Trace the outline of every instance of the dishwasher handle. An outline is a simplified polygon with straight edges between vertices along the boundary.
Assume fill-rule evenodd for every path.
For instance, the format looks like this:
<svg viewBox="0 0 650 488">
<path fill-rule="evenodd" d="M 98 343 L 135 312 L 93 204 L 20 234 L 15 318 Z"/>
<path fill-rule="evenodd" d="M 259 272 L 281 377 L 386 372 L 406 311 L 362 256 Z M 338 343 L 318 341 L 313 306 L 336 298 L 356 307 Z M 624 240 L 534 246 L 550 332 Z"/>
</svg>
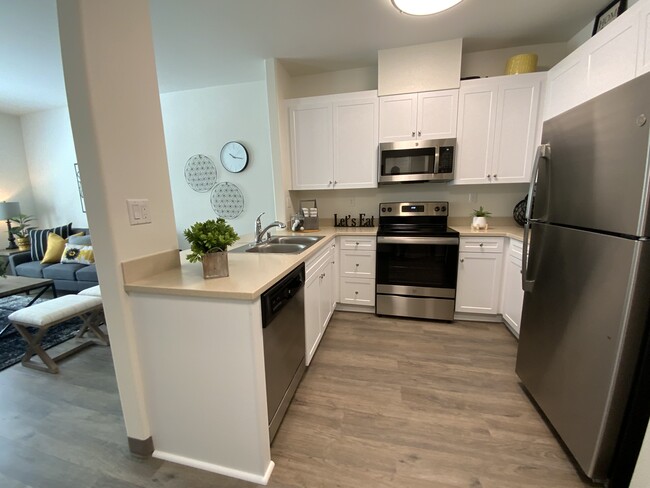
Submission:
<svg viewBox="0 0 650 488">
<path fill-rule="evenodd" d="M 262 317 L 262 324 L 263 328 L 268 327 L 279 313 L 300 291 L 304 286 L 304 262 L 267 291 L 261 295 Z"/>
</svg>

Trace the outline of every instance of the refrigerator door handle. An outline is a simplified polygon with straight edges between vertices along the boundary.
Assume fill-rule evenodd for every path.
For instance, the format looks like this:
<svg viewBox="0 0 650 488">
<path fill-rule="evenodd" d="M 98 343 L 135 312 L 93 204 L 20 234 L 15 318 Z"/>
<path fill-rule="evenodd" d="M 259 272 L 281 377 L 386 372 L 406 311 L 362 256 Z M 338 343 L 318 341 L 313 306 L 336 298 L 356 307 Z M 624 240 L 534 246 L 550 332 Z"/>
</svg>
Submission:
<svg viewBox="0 0 650 488">
<path fill-rule="evenodd" d="M 535 280 L 528 279 L 528 268 L 527 264 L 528 258 L 528 249 L 530 233 L 530 227 L 531 223 L 540 221 L 537 219 L 532 219 L 532 205 L 536 181 L 539 173 L 539 161 L 543 158 L 550 162 L 551 149 L 549 144 L 544 144 L 537 147 L 532 172 L 528 195 L 526 210 L 524 230 L 522 254 L 522 289 L 528 292 L 532 291 Z"/>
</svg>

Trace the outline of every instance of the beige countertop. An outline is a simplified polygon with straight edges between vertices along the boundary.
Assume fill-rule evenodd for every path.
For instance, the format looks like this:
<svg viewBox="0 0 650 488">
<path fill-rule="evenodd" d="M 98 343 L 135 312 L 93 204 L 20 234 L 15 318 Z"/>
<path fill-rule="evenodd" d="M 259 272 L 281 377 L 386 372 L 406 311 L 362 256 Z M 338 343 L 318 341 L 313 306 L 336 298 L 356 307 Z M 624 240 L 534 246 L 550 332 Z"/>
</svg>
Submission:
<svg viewBox="0 0 650 488">
<path fill-rule="evenodd" d="M 471 237 L 481 235 L 488 237 L 507 237 L 523 241 L 523 228 L 515 225 L 501 225 L 489 226 L 489 228 L 485 230 L 473 230 L 470 225 L 450 225 L 450 227 L 459 232 L 462 237 Z"/>
<path fill-rule="evenodd" d="M 181 251 L 179 266 L 178 251 L 171 251 L 122 263 L 125 286 L 125 291 L 153 294 L 206 297 L 242 300 L 254 300 L 282 277 L 301 263 L 316 255 L 334 236 L 376 236 L 377 228 L 358 228 L 324 227 L 317 231 L 309 232 L 299 232 L 277 231 L 274 235 L 301 235 L 326 236 L 301 254 L 263 254 L 239 252 L 229 252 L 229 278 L 204 279 L 202 275 L 202 267 L 200 263 L 188 263 L 185 258 L 189 251 Z M 492 237 L 506 237 L 523 240 L 523 229 L 514 225 L 495 225 L 486 230 L 474 231 L 469 225 L 450 225 L 463 237 L 481 235 Z M 243 236 L 231 249 L 250 243 L 251 236 Z"/>
<path fill-rule="evenodd" d="M 188 251 L 181 251 L 180 266 L 163 266 L 171 269 L 139 278 L 144 274 L 137 268 L 162 269 L 150 261 L 156 257 L 148 257 L 122 263 L 126 292 L 220 298 L 242 300 L 254 300 L 284 275 L 322 250 L 333 237 L 350 235 L 357 236 L 376 236 L 377 228 L 338 228 L 331 227 L 312 232 L 297 232 L 277 231 L 273 235 L 299 235 L 326 236 L 301 254 L 263 254 L 239 252 L 229 252 L 229 276 L 224 278 L 203 279 L 201 263 L 188 263 L 185 258 Z M 251 242 L 250 236 L 245 236 L 232 246 L 233 249 Z M 160 255 L 169 262 L 169 252 Z"/>
</svg>

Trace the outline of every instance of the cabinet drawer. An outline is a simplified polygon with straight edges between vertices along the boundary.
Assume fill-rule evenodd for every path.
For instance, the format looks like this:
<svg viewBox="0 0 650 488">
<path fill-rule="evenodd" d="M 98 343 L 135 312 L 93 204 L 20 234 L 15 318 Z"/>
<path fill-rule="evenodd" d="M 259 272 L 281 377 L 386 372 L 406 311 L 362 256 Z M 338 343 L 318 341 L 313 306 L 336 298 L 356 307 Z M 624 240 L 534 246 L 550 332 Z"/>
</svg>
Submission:
<svg viewBox="0 0 650 488">
<path fill-rule="evenodd" d="M 477 252 L 500 253 L 503 251 L 504 238 L 500 237 L 461 237 L 460 242 L 460 252 Z"/>
<path fill-rule="evenodd" d="M 342 277 L 373 278 L 375 277 L 375 251 L 356 251 L 342 250 L 340 254 L 340 271 Z"/>
<path fill-rule="evenodd" d="M 313 257 L 309 258 L 305 263 L 305 279 L 308 280 L 311 276 L 323 263 L 327 259 L 331 259 L 332 255 L 331 255 L 334 251 L 332 246 L 333 242 L 329 243 L 320 251 Z"/>
<path fill-rule="evenodd" d="M 375 279 L 369 279 L 341 278 L 340 283 L 340 303 L 358 305 L 374 306 L 375 302 Z"/>
<path fill-rule="evenodd" d="M 523 243 L 520 241 L 514 239 L 510 239 L 509 246 L 509 255 L 512 257 L 517 258 L 520 260 L 522 259 L 523 249 Z"/>
<path fill-rule="evenodd" d="M 372 236 L 355 237 L 353 236 L 343 236 L 339 237 L 340 241 L 340 250 L 362 250 L 367 251 L 376 249 L 376 237 Z"/>
</svg>

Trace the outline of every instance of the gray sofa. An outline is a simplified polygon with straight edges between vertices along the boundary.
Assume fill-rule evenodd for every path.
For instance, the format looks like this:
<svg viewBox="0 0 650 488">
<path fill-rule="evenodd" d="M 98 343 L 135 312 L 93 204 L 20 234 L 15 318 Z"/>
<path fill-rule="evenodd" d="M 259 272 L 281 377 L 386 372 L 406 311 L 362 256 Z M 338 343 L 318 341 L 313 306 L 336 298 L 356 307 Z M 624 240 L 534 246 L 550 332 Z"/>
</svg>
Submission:
<svg viewBox="0 0 650 488">
<path fill-rule="evenodd" d="M 69 263 L 42 264 L 37 261 L 32 261 L 30 251 L 20 252 L 9 256 L 9 267 L 12 274 L 16 276 L 21 276 L 33 278 L 40 278 L 53 279 L 57 291 L 68 291 L 75 292 L 98 285 L 98 279 L 95 264 L 89 265 Z M 88 229 L 73 229 L 72 233 L 84 232 L 88 234 Z"/>
</svg>

